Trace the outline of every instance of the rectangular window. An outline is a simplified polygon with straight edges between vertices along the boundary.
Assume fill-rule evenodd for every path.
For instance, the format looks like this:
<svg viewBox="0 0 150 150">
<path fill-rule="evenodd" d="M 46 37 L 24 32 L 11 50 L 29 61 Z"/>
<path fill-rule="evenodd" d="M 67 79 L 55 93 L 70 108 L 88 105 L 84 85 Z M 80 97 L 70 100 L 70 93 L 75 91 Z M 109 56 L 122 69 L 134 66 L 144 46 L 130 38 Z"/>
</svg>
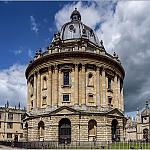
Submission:
<svg viewBox="0 0 150 150">
<path fill-rule="evenodd" d="M 89 103 L 93 103 L 94 101 L 93 94 L 89 94 L 88 101 Z"/>
<path fill-rule="evenodd" d="M 0 129 L 1 127 L 1 121 L 0 123 Z"/>
<path fill-rule="evenodd" d="M 69 94 L 64 94 L 63 97 L 63 102 L 69 102 L 70 101 L 69 98 Z"/>
<path fill-rule="evenodd" d="M 64 72 L 64 85 L 69 85 L 69 72 Z"/>
<path fill-rule="evenodd" d="M 110 106 L 111 108 L 112 104 L 112 97 L 108 97 L 108 106 Z"/>
<path fill-rule="evenodd" d="M 108 89 L 111 89 L 111 78 L 108 77 Z"/>
<path fill-rule="evenodd" d="M 7 133 L 7 138 L 12 138 L 12 133 Z"/>
<path fill-rule="evenodd" d="M 8 118 L 9 120 L 13 120 L 13 113 L 8 113 Z"/>
<path fill-rule="evenodd" d="M 20 138 L 23 138 L 23 133 L 21 133 L 20 136 Z"/>
<path fill-rule="evenodd" d="M 121 93 L 123 86 L 123 81 L 124 80 L 120 79 L 120 93 Z"/>
<path fill-rule="evenodd" d="M 2 113 L 0 113 L 0 120 L 2 117 Z"/>
<path fill-rule="evenodd" d="M 8 122 L 7 124 L 7 128 L 10 129 L 14 128 L 13 127 L 13 123 L 12 122 Z"/>
</svg>

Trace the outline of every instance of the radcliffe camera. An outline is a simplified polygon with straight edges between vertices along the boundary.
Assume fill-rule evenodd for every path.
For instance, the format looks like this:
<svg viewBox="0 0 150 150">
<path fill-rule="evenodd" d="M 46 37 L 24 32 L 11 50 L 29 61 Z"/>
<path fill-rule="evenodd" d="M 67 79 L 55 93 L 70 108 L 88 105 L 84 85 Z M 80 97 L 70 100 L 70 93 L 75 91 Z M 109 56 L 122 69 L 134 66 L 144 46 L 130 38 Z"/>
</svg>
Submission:
<svg viewBox="0 0 150 150">
<path fill-rule="evenodd" d="M 149 51 L 150 49 L 148 37 L 150 33 L 149 1 L 75 1 L 64 1 L 26 2 L 0 1 L 0 17 L 1 19 L 0 38 L 2 42 L 0 48 L 2 52 L 0 66 L 0 99 L 0 148 L 5 149 L 11 149 L 15 148 L 20 149 L 150 149 L 150 119 L 149 94 L 150 85 L 148 77 L 150 73 L 147 67 L 149 64 Z"/>
</svg>

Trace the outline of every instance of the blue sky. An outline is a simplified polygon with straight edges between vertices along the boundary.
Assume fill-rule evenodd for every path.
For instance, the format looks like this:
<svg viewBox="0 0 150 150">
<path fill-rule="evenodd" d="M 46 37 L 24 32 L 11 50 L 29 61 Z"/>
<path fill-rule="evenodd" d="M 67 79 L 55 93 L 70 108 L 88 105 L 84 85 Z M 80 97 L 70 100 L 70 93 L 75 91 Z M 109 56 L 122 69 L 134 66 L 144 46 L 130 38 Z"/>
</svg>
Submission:
<svg viewBox="0 0 150 150">
<path fill-rule="evenodd" d="M 70 15 L 76 6 L 81 14 L 82 22 L 94 29 L 99 39 L 104 41 L 104 45 L 107 52 L 112 54 L 114 51 L 118 54 L 123 66 L 124 66 L 126 74 L 124 82 L 124 90 L 125 108 L 127 112 L 136 111 L 136 108 L 142 109 L 145 105 L 145 101 L 150 98 L 150 72 L 149 68 L 150 64 L 150 27 L 150 16 L 146 14 L 150 14 L 150 1 L 105 1 L 101 1 L 85 2 L 77 1 L 73 2 L 73 1 L 27 2 L 0 2 L 0 53 L 1 51 L 0 60 L 0 105 L 3 105 L 8 99 L 11 105 L 16 105 L 20 101 L 22 106 L 26 106 L 26 80 L 24 74 L 26 68 L 31 57 L 34 57 L 35 51 L 41 48 L 44 49 L 49 45 L 54 35 L 61 27 L 65 23 L 69 21 Z"/>
<path fill-rule="evenodd" d="M 11 65 L 15 63 L 23 64 L 27 64 L 29 60 L 32 51 L 33 54 L 37 49 L 46 47 L 51 41 L 53 34 L 57 31 L 56 26 L 54 20 L 55 14 L 66 2 L 7 2 L 9 3 L 0 2 L 0 42 L 0 48 L 1 52 L 0 59 L 0 69 L 7 68 Z M 32 30 L 31 20 L 31 16 L 33 16 L 35 20 L 38 30 L 36 34 L 36 32 Z"/>
</svg>

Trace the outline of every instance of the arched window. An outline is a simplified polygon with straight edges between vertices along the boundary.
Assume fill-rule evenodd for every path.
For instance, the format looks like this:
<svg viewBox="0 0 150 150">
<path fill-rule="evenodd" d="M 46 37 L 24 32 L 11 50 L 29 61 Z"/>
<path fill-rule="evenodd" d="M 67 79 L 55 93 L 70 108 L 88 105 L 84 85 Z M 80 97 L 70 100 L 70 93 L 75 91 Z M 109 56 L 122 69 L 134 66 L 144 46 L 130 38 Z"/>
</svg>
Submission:
<svg viewBox="0 0 150 150">
<path fill-rule="evenodd" d="M 96 121 L 92 119 L 92 121 L 91 119 L 88 123 L 88 135 L 89 141 L 94 141 L 96 139 L 97 131 L 97 122 Z"/>
<path fill-rule="evenodd" d="M 118 124 L 118 122 L 115 118 L 114 120 L 113 118 L 111 126 L 112 136 L 112 141 L 120 141 L 120 132 Z"/>
<path fill-rule="evenodd" d="M 24 131 L 24 137 L 27 142 L 28 140 L 28 123 L 26 121 Z"/>
<path fill-rule="evenodd" d="M 89 73 L 88 76 L 88 84 L 89 86 L 93 86 L 94 84 L 94 78 L 92 73 Z"/>
<path fill-rule="evenodd" d="M 111 79 L 112 78 L 108 77 L 108 89 L 109 89 L 113 88 L 111 86 Z"/>
<path fill-rule="evenodd" d="M 40 140 L 43 140 L 44 138 L 44 123 L 45 122 L 41 121 L 38 123 L 38 135 Z"/>
<path fill-rule="evenodd" d="M 146 127 L 143 131 L 143 139 L 146 141 L 148 141 L 148 129 Z"/>
<path fill-rule="evenodd" d="M 43 78 L 43 89 L 47 89 L 47 79 L 45 75 Z"/>
<path fill-rule="evenodd" d="M 64 85 L 69 85 L 69 77 L 70 79 L 69 75 L 69 71 L 64 71 L 63 75 L 63 79 Z"/>
<path fill-rule="evenodd" d="M 33 109 L 33 100 L 31 100 L 31 109 Z"/>
<path fill-rule="evenodd" d="M 47 97 L 45 96 L 43 96 L 42 102 L 42 106 L 47 105 Z"/>
</svg>

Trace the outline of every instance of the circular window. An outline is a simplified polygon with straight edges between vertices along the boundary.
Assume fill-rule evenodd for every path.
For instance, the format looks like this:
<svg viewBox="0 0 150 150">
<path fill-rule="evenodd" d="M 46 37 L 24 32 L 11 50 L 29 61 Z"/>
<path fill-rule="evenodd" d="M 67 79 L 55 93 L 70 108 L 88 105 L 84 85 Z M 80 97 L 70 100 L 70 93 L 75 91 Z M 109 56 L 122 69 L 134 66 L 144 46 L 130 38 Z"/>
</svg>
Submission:
<svg viewBox="0 0 150 150">
<path fill-rule="evenodd" d="M 74 28 L 74 26 L 72 25 L 69 26 L 70 31 L 72 31 Z"/>
<path fill-rule="evenodd" d="M 84 28 L 82 31 L 83 34 L 86 34 L 86 30 Z"/>
</svg>

